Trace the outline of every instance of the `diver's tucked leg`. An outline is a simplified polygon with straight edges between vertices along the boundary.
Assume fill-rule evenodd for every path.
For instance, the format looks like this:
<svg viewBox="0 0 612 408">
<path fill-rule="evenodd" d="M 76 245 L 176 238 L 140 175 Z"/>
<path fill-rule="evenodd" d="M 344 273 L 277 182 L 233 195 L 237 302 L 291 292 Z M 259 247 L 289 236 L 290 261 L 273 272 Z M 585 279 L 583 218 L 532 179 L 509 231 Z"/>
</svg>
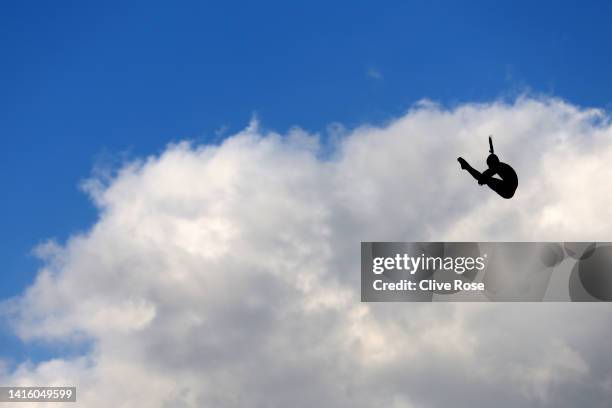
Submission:
<svg viewBox="0 0 612 408">
<path fill-rule="evenodd" d="M 510 198 L 515 194 L 511 187 L 506 184 L 503 180 L 493 177 L 488 180 L 487 185 L 494 191 L 502 197 L 508 199 Z"/>
<path fill-rule="evenodd" d="M 458 160 L 461 166 L 461 168 L 469 172 L 476 180 L 480 180 L 481 174 L 480 172 L 476 170 L 471 166 L 469 164 L 466 160 L 461 157 L 460 157 L 456 160 Z"/>
</svg>

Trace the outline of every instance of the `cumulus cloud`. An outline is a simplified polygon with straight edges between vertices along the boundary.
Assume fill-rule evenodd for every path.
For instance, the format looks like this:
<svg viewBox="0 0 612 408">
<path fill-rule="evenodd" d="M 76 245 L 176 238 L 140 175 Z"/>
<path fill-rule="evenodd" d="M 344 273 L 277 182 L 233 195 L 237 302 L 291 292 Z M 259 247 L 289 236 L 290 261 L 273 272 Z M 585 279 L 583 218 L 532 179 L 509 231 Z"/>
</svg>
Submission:
<svg viewBox="0 0 612 408">
<path fill-rule="evenodd" d="M 607 240 L 612 224 L 612 196 L 606 190 L 612 174 L 612 130 L 604 111 L 583 109 L 557 99 L 522 98 L 512 103 L 465 104 L 448 110 L 426 100 L 384 126 L 363 126 L 336 137 L 331 149 L 323 148 L 318 137 L 296 128 L 284 135 L 261 130 L 256 122 L 217 145 L 193 145 L 187 142 L 169 146 L 162 154 L 124 165 L 110 181 L 92 178 L 85 187 L 99 209 L 99 218 L 88 232 L 72 236 L 65 244 L 47 244 L 39 251 L 46 261 L 33 284 L 21 296 L 6 303 L 16 333 L 25 341 L 46 341 L 91 344 L 86 354 L 1 369 L 2 383 L 17 385 L 76 384 L 81 407 L 286 407 L 389 406 L 393 407 L 552 406 L 601 406 L 612 398 L 612 361 L 608 349 L 612 318 L 605 304 L 364 304 L 359 301 L 359 241 L 454 240 Z M 516 169 L 521 182 L 513 200 L 500 199 L 460 170 L 456 158 L 460 154 L 476 167 L 484 167 L 489 133 L 494 135 L 496 153 Z"/>
</svg>

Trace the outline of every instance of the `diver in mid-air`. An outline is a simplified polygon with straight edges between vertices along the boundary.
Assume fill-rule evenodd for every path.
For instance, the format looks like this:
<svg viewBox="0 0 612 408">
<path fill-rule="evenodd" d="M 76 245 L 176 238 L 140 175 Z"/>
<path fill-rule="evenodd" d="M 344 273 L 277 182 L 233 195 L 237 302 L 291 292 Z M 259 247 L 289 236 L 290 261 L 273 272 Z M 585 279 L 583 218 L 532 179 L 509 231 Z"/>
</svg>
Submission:
<svg viewBox="0 0 612 408">
<path fill-rule="evenodd" d="M 461 168 L 466 170 L 478 181 L 479 185 L 487 185 L 502 197 L 506 199 L 512 198 L 518 186 L 518 178 L 516 173 L 512 167 L 505 163 L 501 162 L 498 157 L 494 153 L 493 145 L 491 136 L 489 136 L 490 154 L 486 161 L 489 168 L 481 173 L 469 165 L 466 160 L 461 157 L 458 158 Z M 500 178 L 494 177 L 496 174 Z"/>
</svg>

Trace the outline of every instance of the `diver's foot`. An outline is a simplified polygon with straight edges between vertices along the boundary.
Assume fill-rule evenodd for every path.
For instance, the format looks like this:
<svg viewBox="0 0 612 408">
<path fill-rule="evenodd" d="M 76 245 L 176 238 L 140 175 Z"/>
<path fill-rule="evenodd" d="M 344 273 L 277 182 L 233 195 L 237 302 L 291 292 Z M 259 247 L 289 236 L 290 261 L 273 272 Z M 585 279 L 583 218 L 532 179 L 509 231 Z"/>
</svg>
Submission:
<svg viewBox="0 0 612 408">
<path fill-rule="evenodd" d="M 461 157 L 460 157 L 457 159 L 460 164 L 460 165 L 462 169 L 466 169 L 469 166 L 465 159 L 464 159 Z"/>
</svg>

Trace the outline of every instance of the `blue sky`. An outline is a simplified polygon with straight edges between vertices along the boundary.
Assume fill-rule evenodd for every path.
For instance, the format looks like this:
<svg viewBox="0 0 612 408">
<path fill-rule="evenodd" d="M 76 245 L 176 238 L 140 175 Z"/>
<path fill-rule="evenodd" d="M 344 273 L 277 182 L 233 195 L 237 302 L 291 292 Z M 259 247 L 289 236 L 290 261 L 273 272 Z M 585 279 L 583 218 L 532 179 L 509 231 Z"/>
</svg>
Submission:
<svg viewBox="0 0 612 408">
<path fill-rule="evenodd" d="M 367 122 L 379 122 L 400 114 L 416 101 L 426 97 L 448 105 L 513 96 L 527 89 L 559 96 L 577 104 L 610 108 L 612 60 L 610 19 L 612 4 L 605 2 L 454 2 L 450 1 L 376 2 L 218 2 L 30 2 L 4 1 L 0 7 L 0 127 L 3 156 L 0 166 L 2 228 L 0 234 L 3 283 L 0 287 L 0 299 L 16 295 L 34 279 L 37 263 L 30 250 L 48 237 L 64 241 L 71 233 L 86 229 L 96 218 L 95 210 L 78 186 L 96 163 L 122 155 L 133 157 L 159 152 L 168 142 L 188 138 L 202 142 L 215 141 L 244 127 L 253 113 L 257 113 L 265 127 L 283 131 L 296 124 L 311 131 L 322 131 L 333 121 L 351 127 Z"/>
</svg>

